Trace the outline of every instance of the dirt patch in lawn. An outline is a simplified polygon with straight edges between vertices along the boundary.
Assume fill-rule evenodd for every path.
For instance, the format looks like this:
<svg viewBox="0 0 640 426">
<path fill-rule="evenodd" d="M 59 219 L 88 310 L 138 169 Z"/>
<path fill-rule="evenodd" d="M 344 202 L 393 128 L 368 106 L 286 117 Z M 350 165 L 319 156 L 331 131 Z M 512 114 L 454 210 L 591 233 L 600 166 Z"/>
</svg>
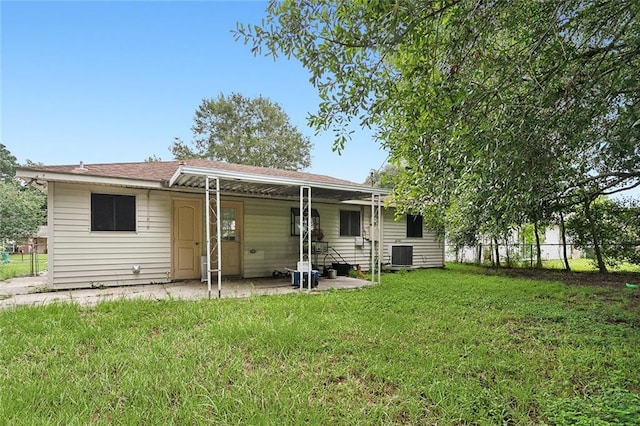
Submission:
<svg viewBox="0 0 640 426">
<path fill-rule="evenodd" d="M 626 287 L 626 283 L 636 284 L 640 284 L 640 273 L 634 272 L 612 272 L 605 274 L 597 272 L 569 272 L 562 270 L 536 269 L 512 269 L 508 268 L 498 269 L 484 268 L 485 274 L 496 275 L 502 275 L 510 277 L 561 282 L 570 286 L 599 286 L 607 289 L 598 295 L 600 298 L 611 299 L 617 299 L 622 292 L 631 292 L 628 296 L 628 304 L 627 309 L 633 311 L 640 308 L 640 288 L 631 289 Z"/>
<path fill-rule="evenodd" d="M 487 274 L 502 275 L 519 278 L 526 278 L 536 280 L 558 281 L 570 285 L 594 285 L 620 288 L 624 288 L 627 283 L 640 284 L 640 273 L 624 272 L 612 272 L 605 274 L 597 272 L 569 272 L 564 270 L 516 268 L 491 269 L 487 268 Z"/>
</svg>

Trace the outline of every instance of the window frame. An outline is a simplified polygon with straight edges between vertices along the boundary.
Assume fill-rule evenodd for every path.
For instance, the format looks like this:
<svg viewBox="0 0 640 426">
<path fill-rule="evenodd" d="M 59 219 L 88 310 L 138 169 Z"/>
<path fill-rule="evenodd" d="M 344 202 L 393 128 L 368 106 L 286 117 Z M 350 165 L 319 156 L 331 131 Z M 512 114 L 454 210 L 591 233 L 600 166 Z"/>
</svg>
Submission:
<svg viewBox="0 0 640 426">
<path fill-rule="evenodd" d="M 136 195 L 126 194 L 115 194 L 92 192 L 90 196 L 90 232 L 137 232 L 137 199 Z M 99 209 L 107 209 L 107 211 L 103 210 Z"/>
<path fill-rule="evenodd" d="M 406 214 L 406 238 L 423 238 L 423 219 L 422 215 L 418 215 Z M 419 218 L 419 228 L 417 223 Z"/>
<path fill-rule="evenodd" d="M 360 210 L 340 210 L 339 236 L 344 237 L 358 237 L 362 235 L 362 215 Z M 357 226 L 356 223 L 356 219 L 357 216 Z M 353 229 L 355 226 L 355 230 Z"/>
<path fill-rule="evenodd" d="M 290 235 L 293 236 L 300 236 L 300 220 L 301 216 L 299 207 L 291 207 L 291 212 Z M 311 208 L 311 218 L 313 229 L 316 230 L 322 229 L 320 227 L 320 216 L 318 210 L 314 208 Z M 306 216 L 307 209 L 303 209 Z"/>
</svg>

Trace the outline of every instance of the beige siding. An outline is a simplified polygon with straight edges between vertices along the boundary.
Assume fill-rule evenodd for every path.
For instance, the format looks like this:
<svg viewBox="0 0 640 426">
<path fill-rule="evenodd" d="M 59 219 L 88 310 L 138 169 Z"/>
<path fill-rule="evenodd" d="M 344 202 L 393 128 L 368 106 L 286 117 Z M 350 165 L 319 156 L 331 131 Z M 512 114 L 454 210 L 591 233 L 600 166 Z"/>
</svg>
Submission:
<svg viewBox="0 0 640 426">
<path fill-rule="evenodd" d="M 294 269 L 299 258 L 299 236 L 291 236 L 291 208 L 299 207 L 299 203 L 294 201 L 284 201 L 257 199 L 244 199 L 244 236 L 243 240 L 244 278 L 270 276 L 274 270 Z M 340 237 L 339 232 L 339 224 L 340 210 L 355 210 L 364 212 L 364 224 L 369 224 L 370 208 L 363 209 L 359 206 L 342 205 L 323 203 L 312 203 L 312 207 L 318 210 L 320 217 L 320 223 L 324 236 L 323 240 L 336 251 L 330 250 L 332 255 L 317 254 L 317 265 L 321 271 L 324 265 L 330 268 L 332 261 L 342 262 L 341 255 L 346 263 L 362 265 L 363 269 L 367 270 L 370 262 L 370 243 L 365 239 L 363 247 L 356 247 L 354 237 Z M 316 257 L 312 254 L 312 260 L 316 264 Z"/>
<path fill-rule="evenodd" d="M 61 288 L 121 285 L 168 281 L 171 268 L 170 224 L 171 218 L 171 192 L 152 191 L 123 188 L 55 183 L 55 198 L 52 207 L 50 232 L 54 248 L 49 256 L 52 272 L 52 283 L 55 288 Z M 137 215 L 136 232 L 91 232 L 90 196 L 91 192 L 127 195 L 135 195 Z M 140 265 L 140 274 L 133 273 L 133 265 Z"/>
<path fill-rule="evenodd" d="M 51 284 L 56 288 L 122 285 L 169 281 L 171 277 L 172 198 L 178 196 L 205 197 L 201 194 L 185 194 L 176 192 L 60 183 L 50 183 L 49 208 L 50 237 L 49 254 Z M 243 202 L 242 274 L 245 278 L 270 276 L 274 270 L 295 269 L 299 256 L 299 237 L 291 235 L 291 208 L 300 206 L 297 201 L 222 196 L 223 200 Z M 329 256 L 317 255 L 317 267 L 330 266 L 333 261 L 360 264 L 365 271 L 370 269 L 371 240 L 367 239 L 371 212 L 370 206 L 323 203 L 312 203 L 318 211 L 325 240 L 332 249 Z M 91 232 L 90 196 L 91 192 L 136 195 L 137 232 Z M 405 221 L 394 222 L 392 211 L 385 211 L 383 223 L 383 263 L 390 261 L 389 246 L 394 243 L 414 245 L 414 266 L 425 267 L 443 266 L 443 246 L 432 233 L 425 232 L 422 239 L 407 239 Z M 361 213 L 362 245 L 358 246 L 354 236 L 340 236 L 340 210 L 355 210 Z M 140 274 L 133 273 L 134 265 L 140 265 Z"/>
<path fill-rule="evenodd" d="M 444 244 L 435 233 L 423 228 L 423 238 L 407 238 L 406 233 L 406 216 L 402 216 L 398 221 L 394 220 L 394 211 L 385 209 L 383 217 L 384 234 L 383 247 L 383 263 L 387 264 L 391 263 L 391 245 L 409 245 L 413 246 L 413 266 L 418 267 L 442 267 L 444 264 Z"/>
</svg>

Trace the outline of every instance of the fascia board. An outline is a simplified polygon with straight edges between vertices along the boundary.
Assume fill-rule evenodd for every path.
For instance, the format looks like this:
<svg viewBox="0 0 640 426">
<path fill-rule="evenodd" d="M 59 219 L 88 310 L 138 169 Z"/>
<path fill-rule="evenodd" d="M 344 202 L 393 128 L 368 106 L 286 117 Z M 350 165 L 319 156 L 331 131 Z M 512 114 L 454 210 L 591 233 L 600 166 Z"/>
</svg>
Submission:
<svg viewBox="0 0 640 426">
<path fill-rule="evenodd" d="M 53 172 L 18 168 L 16 171 L 16 176 L 24 179 L 45 181 L 88 184 L 123 186 L 127 186 L 139 188 L 158 189 L 167 188 L 159 181 L 153 181 L 134 179 L 109 177 L 79 174 Z"/>
</svg>

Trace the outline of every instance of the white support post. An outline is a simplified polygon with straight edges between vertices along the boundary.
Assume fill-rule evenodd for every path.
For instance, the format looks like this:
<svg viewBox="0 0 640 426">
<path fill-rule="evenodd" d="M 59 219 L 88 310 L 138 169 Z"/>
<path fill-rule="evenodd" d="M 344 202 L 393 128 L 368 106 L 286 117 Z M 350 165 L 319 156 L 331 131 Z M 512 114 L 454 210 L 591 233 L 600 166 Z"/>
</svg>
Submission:
<svg viewBox="0 0 640 426">
<path fill-rule="evenodd" d="M 205 195 L 206 237 L 206 266 L 207 282 L 208 298 L 211 299 L 211 249 L 210 210 L 210 185 L 209 178 L 208 174 L 205 178 Z"/>
<path fill-rule="evenodd" d="M 381 265 L 382 251 L 381 253 L 382 245 L 380 239 L 382 235 L 382 219 L 381 196 L 372 194 L 371 199 L 371 225 L 370 229 L 371 245 L 371 278 L 372 284 L 375 284 L 377 279 L 377 283 L 381 283 Z M 376 234 L 378 239 L 376 246 Z"/>
<path fill-rule="evenodd" d="M 222 272 L 221 242 L 221 227 L 220 204 L 220 181 L 218 177 L 216 177 L 216 225 L 217 223 L 216 229 L 217 263 L 217 272 L 218 294 L 218 298 L 221 298 Z"/>
<path fill-rule="evenodd" d="M 207 287 L 209 300 L 211 297 L 212 288 L 211 273 L 217 271 L 218 293 L 218 298 L 221 297 L 221 246 L 220 217 L 220 189 L 219 178 L 215 177 L 216 187 L 216 196 L 215 211 L 212 211 L 211 204 L 210 189 L 210 181 L 211 177 L 207 175 L 205 178 L 205 192 L 206 214 L 206 248 L 207 260 L 206 264 L 207 274 Z M 215 219 L 216 225 L 216 241 L 214 249 L 216 250 L 216 268 L 212 269 L 212 264 L 211 255 L 212 251 L 211 238 L 211 220 L 212 212 Z"/>
<path fill-rule="evenodd" d="M 377 250 L 378 254 L 377 258 L 378 262 L 378 284 L 381 284 L 381 271 L 383 251 L 383 240 L 382 242 L 383 234 L 383 228 L 382 230 L 383 223 L 382 196 L 378 195 L 378 243 Z"/>
<path fill-rule="evenodd" d="M 311 259 L 311 233 L 312 229 L 311 206 L 311 187 L 305 186 L 301 186 L 300 189 L 299 209 L 300 215 L 300 222 L 299 257 L 300 265 L 302 265 L 304 261 L 304 257 L 305 253 L 304 249 L 305 243 L 307 248 L 306 252 L 307 260 L 309 267 L 307 272 L 308 278 L 308 289 L 311 289 L 312 270 Z M 300 278 L 299 288 L 303 289 L 304 276 L 302 271 L 299 271 L 299 280 Z"/>
<path fill-rule="evenodd" d="M 310 291 L 312 287 L 312 274 L 313 267 L 311 259 L 312 246 L 311 241 L 311 237 L 313 229 L 313 222 L 311 212 L 312 197 L 311 196 L 311 187 L 308 187 L 307 217 L 307 231 L 306 235 L 307 245 L 308 272 L 308 291 Z"/>
<path fill-rule="evenodd" d="M 376 222 L 375 201 L 375 194 L 371 193 L 371 208 L 370 227 L 371 255 L 371 283 L 375 285 L 375 279 L 376 273 L 375 266 L 376 262 L 375 255 L 376 250 L 375 249 L 375 226 Z"/>
</svg>

